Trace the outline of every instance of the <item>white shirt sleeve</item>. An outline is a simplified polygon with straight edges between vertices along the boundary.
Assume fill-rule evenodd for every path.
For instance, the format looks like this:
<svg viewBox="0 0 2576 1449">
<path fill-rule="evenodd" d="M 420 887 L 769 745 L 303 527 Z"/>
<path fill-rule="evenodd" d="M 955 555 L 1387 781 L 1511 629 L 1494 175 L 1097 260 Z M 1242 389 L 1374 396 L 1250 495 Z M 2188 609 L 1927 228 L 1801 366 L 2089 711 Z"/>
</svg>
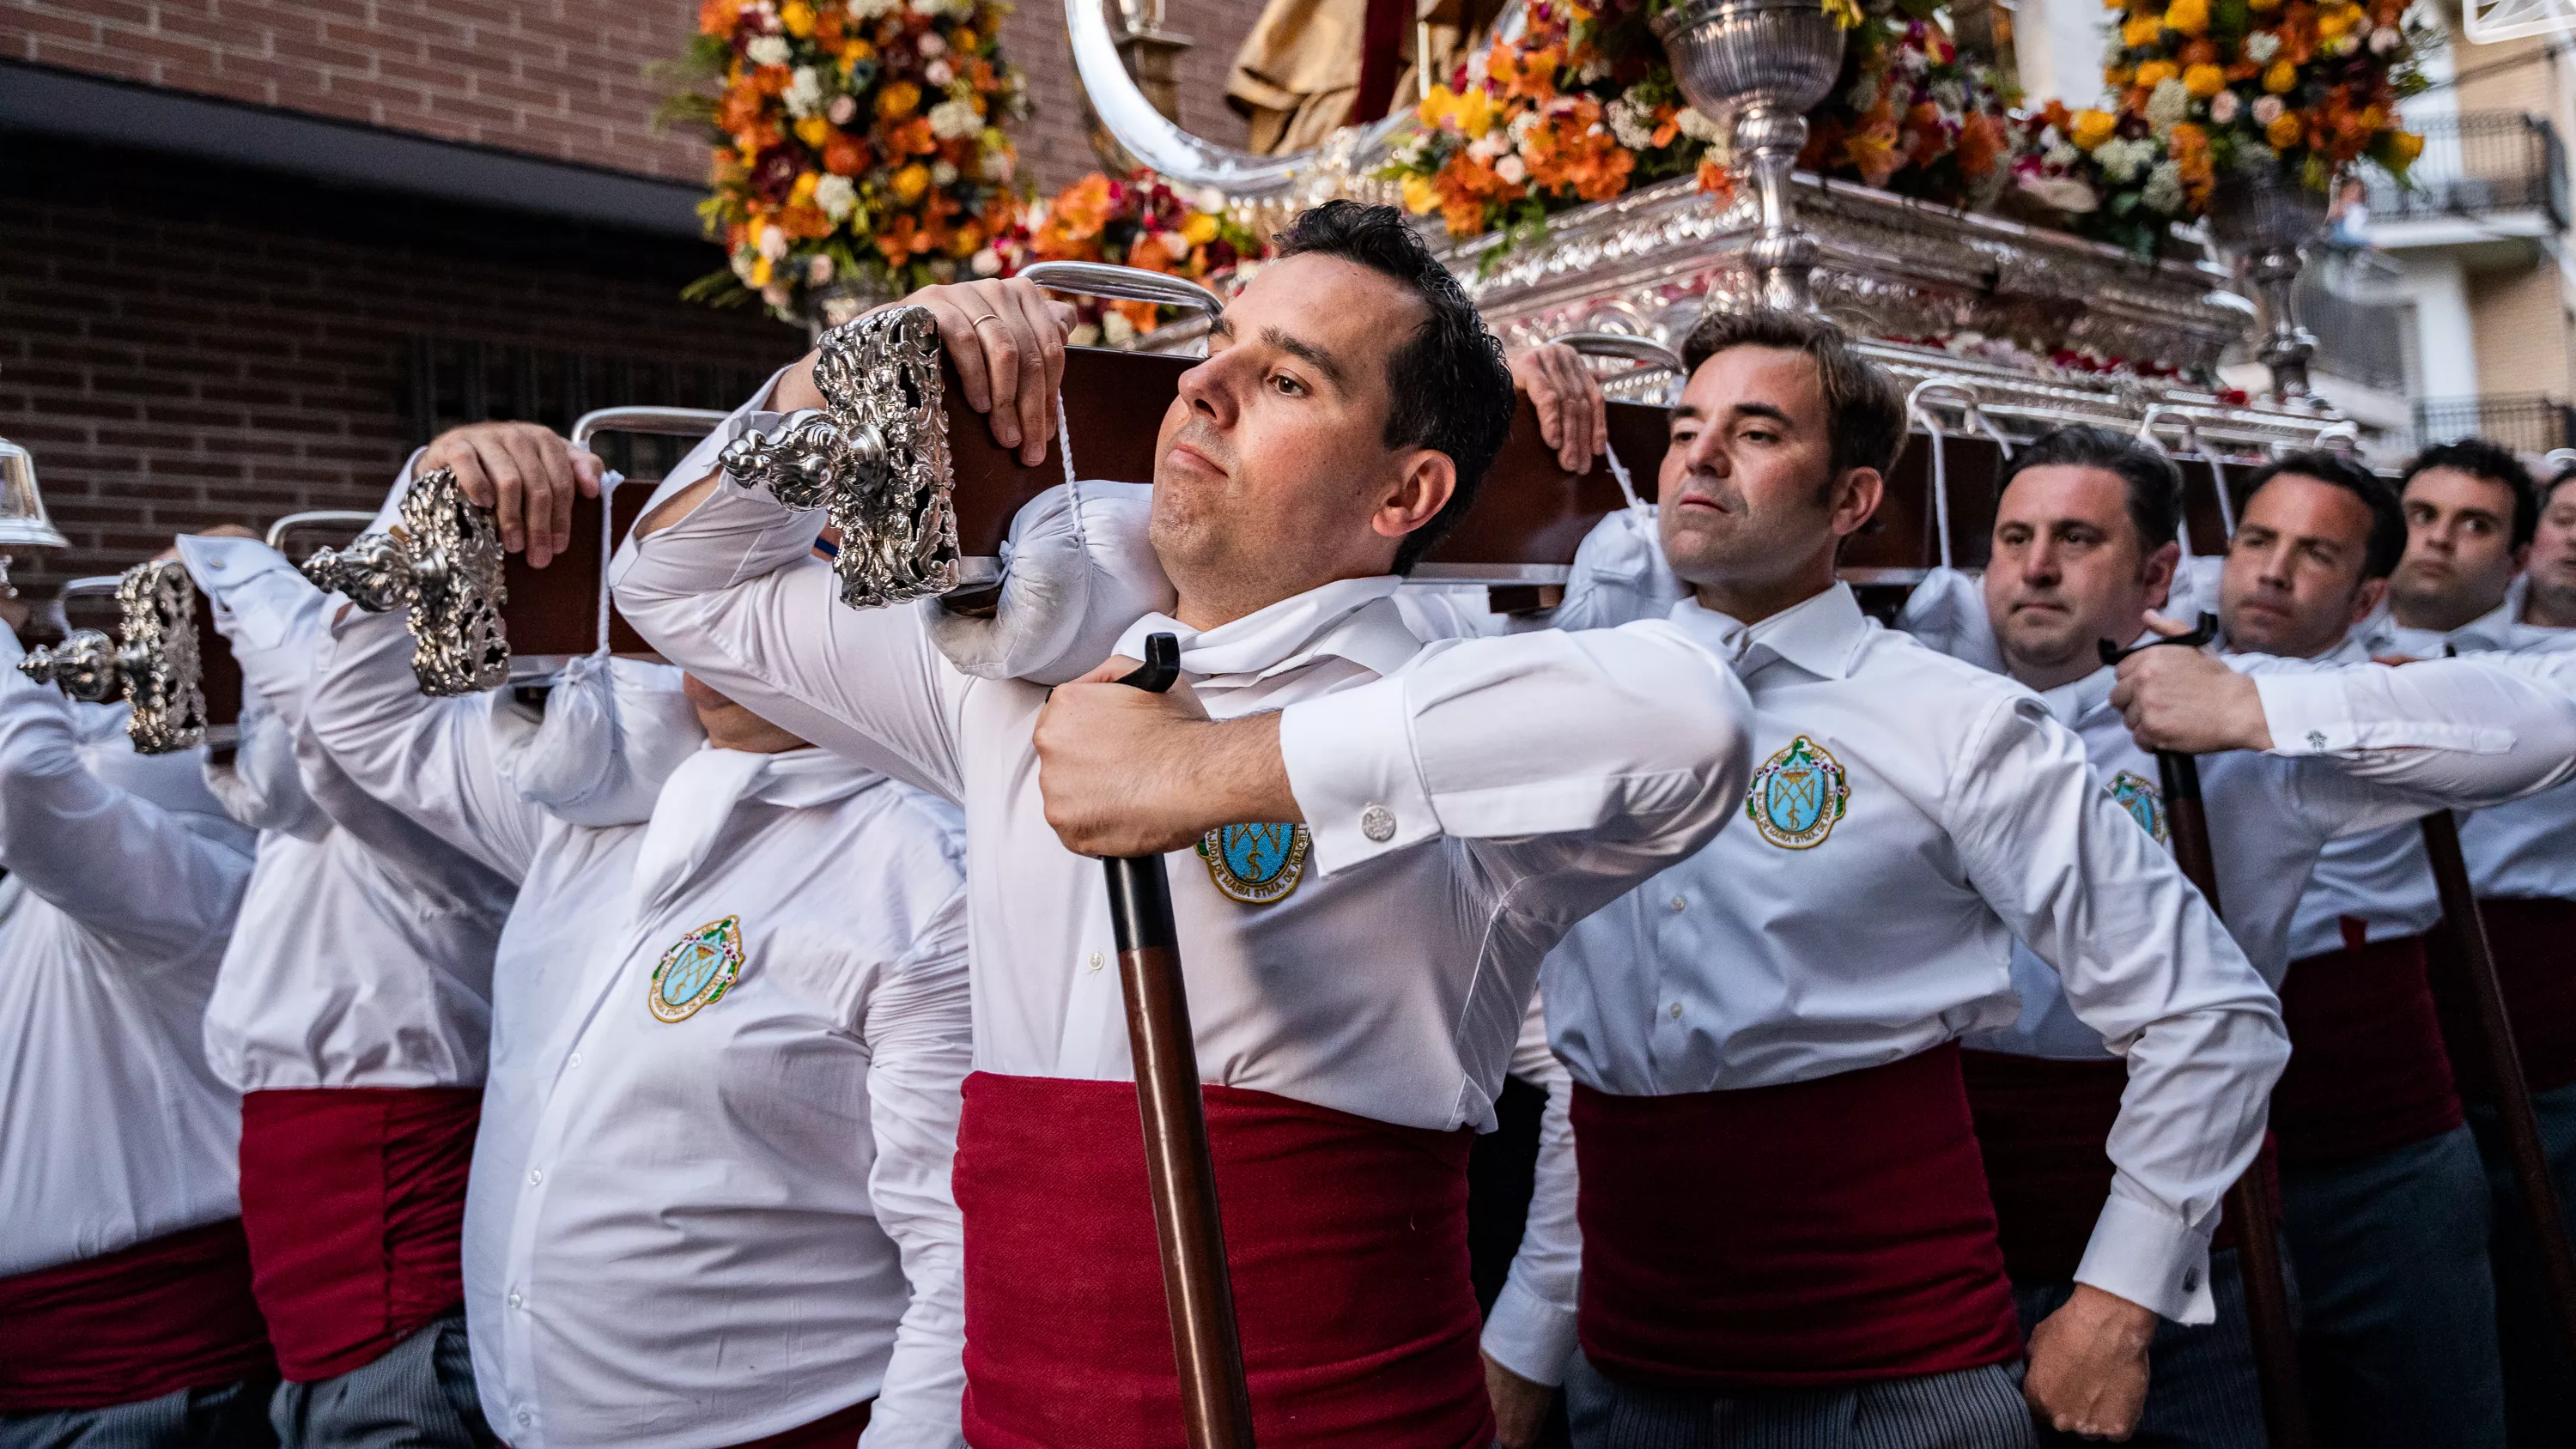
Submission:
<svg viewBox="0 0 2576 1449">
<path fill-rule="evenodd" d="M 2049 719 L 2037 699 L 2000 699 L 1975 729 L 1945 798 L 1953 804 L 1948 826 L 1974 885 L 2020 939 L 2060 973 L 2071 1008 L 2128 1062 L 2129 1083 L 2107 1147 L 2116 1175 L 2076 1278 L 2187 1325 L 2213 1321 L 2206 1257 L 2224 1194 L 2252 1161 L 2260 1144 L 2271 1090 L 2290 1052 L 2275 996 L 2173 861 L 2098 784 L 2077 737 Z"/>
<path fill-rule="evenodd" d="M 77 922 L 154 960 L 213 959 L 208 949 L 230 932 L 253 864 L 249 855 L 192 831 L 174 814 L 99 779 L 82 761 L 72 706 L 53 688 L 27 679 L 14 667 L 25 654 L 13 631 L 0 624 L 0 865 L 32 892 Z"/>
<path fill-rule="evenodd" d="M 1286 708 L 1280 746 L 1293 792 L 1310 829 L 1318 868 L 1329 874 L 1440 835 L 1464 839 L 1507 880 L 1546 876 L 1558 883 L 1544 900 L 1514 899 L 1513 909 L 1525 916 L 1567 926 L 1714 837 L 1742 799 L 1749 776 L 1749 699 L 1731 670 L 1669 623 L 1649 620 L 1615 629 L 1542 632 L 1434 643 L 1396 674 Z"/>
<path fill-rule="evenodd" d="M 852 609 L 839 602 L 837 576 L 810 552 L 821 514 L 791 511 L 750 490 L 720 484 L 684 520 L 622 549 L 613 571 L 618 608 L 657 651 L 756 713 L 818 746 L 840 753 L 954 802 L 963 798 L 958 746 L 959 703 L 972 683 L 938 655 L 919 608 Z"/>
<path fill-rule="evenodd" d="M 951 1449 L 962 1444 L 963 1339 L 962 1219 L 950 1185 L 964 1078 L 972 1064 L 965 898 L 962 884 L 940 916 L 918 937 L 913 953 L 891 969 L 870 996 L 863 1033 L 871 1054 L 867 1089 L 877 1153 L 868 1186 L 878 1220 L 898 1247 L 910 1295 L 868 1428 L 860 1440 L 863 1449 Z"/>
<path fill-rule="evenodd" d="M 2576 772 L 2576 701 L 2565 687 L 2515 664 L 2525 656 L 2486 655 L 2385 666 L 2370 663 L 2304 667 L 2282 662 L 2252 673 L 2277 754 L 2289 757 L 2328 755 L 2343 760 L 2354 777 L 2405 785 L 2447 796 L 2498 802 L 2560 782 Z"/>
<path fill-rule="evenodd" d="M 1571 1077 L 1548 1045 L 1543 1000 L 1534 997 L 1511 1060 L 1509 1074 L 1543 1088 L 1548 1098 L 1542 1121 L 1533 1193 L 1519 1247 L 1482 1332 L 1483 1352 L 1514 1374 L 1535 1383 L 1558 1387 L 1576 1347 L 1581 1241 L 1577 1217 L 1578 1177 L 1570 1119 Z"/>
<path fill-rule="evenodd" d="M 498 773 L 485 696 L 438 698 L 422 695 L 411 667 L 413 642 L 401 613 L 367 614 L 352 608 L 333 625 L 320 674 L 308 700 L 306 727 L 352 783 L 514 884 L 523 881 L 537 854 L 547 816 L 511 790 Z"/>
</svg>

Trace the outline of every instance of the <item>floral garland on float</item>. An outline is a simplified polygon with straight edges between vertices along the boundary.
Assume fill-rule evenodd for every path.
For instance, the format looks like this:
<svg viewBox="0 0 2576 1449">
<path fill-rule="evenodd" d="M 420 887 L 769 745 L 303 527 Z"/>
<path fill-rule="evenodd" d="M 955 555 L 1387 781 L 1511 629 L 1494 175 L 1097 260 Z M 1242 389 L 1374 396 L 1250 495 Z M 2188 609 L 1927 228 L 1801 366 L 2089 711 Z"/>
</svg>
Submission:
<svg viewBox="0 0 2576 1449">
<path fill-rule="evenodd" d="M 1801 168 L 1955 208 L 1984 210 L 1993 206 L 2011 180 L 2018 87 L 1992 67 L 1964 56 L 1949 31 L 1944 0 L 1865 0 L 1846 47 L 1843 75 L 1832 98 L 1812 116 L 1810 138 L 1799 158 Z"/>
<path fill-rule="evenodd" d="M 2418 60 L 2434 37 L 2406 18 L 2406 0 L 2112 0 L 2122 13 L 2106 60 L 2107 107 L 2071 112 L 2055 103 L 2030 121 L 2038 144 L 2019 170 L 2022 189 L 2071 217 L 2077 230 L 2147 256 L 2163 247 L 2171 223 L 2201 218 L 2221 177 L 2232 174 L 2282 181 L 2313 194 L 2318 207 L 2337 176 L 2366 159 L 2402 183 L 2424 142 L 2399 124 L 2397 101 L 2424 88 Z"/>
<path fill-rule="evenodd" d="M 1177 276 L 1230 295 L 1269 251 L 1268 242 L 1219 207 L 1199 206 L 1154 172 L 1140 170 L 1121 180 L 1093 172 L 1027 210 L 969 262 L 974 274 L 1010 276 L 1034 261 L 1073 260 L 1114 263 Z M 1151 302 L 1073 297 L 1078 319 L 1070 339 L 1076 345 L 1122 347 L 1171 318 Z"/>
<path fill-rule="evenodd" d="M 729 266 L 690 285 L 684 296 L 724 306 L 757 298 L 783 320 L 839 320 L 877 299 L 957 277 L 1014 222 L 1016 153 L 1001 124 L 1027 114 L 1025 77 L 1001 56 L 997 33 L 1009 6 L 997 0 L 703 0 L 689 53 L 669 75 L 682 85 L 659 111 L 661 119 L 703 125 L 713 141 L 710 194 L 698 207 L 709 236 L 722 241 Z"/>
</svg>

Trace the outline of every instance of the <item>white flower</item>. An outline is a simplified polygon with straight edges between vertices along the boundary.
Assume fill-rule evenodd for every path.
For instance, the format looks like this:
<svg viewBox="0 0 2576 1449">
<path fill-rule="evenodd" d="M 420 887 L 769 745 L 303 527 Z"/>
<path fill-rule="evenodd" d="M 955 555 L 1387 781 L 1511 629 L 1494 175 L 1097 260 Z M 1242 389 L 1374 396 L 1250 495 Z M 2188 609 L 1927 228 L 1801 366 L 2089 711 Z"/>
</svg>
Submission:
<svg viewBox="0 0 2576 1449">
<path fill-rule="evenodd" d="M 2212 122 L 2219 125 L 2229 124 L 2236 118 L 2243 106 L 2238 93 L 2231 89 L 2217 92 L 2209 101 L 2209 117 Z"/>
<path fill-rule="evenodd" d="M 809 285 L 818 287 L 828 285 L 833 279 L 835 272 L 834 262 L 828 254 L 818 253 L 809 258 L 807 268 L 807 280 Z"/>
<path fill-rule="evenodd" d="M 2021 189 L 2042 203 L 2057 210 L 2073 214 L 2089 213 L 2099 206 L 2098 198 L 2089 185 L 2076 177 L 2023 176 L 2019 182 Z"/>
<path fill-rule="evenodd" d="M 1513 142 L 1523 141 L 1530 131 L 1539 125 L 1544 118 L 1541 113 L 1535 110 L 1528 110 L 1513 116 L 1505 127 Z"/>
<path fill-rule="evenodd" d="M 2115 139 L 2102 143 L 2094 153 L 2097 162 L 2112 181 L 2124 184 L 2133 180 L 2161 152 L 2161 147 L 2151 139 Z"/>
<path fill-rule="evenodd" d="M 2053 170 L 2062 171 L 2077 165 L 2082 156 L 2081 150 L 2070 143 L 2061 140 L 2043 152 L 2042 163 Z"/>
<path fill-rule="evenodd" d="M 764 303 L 774 310 L 784 312 L 790 307 L 793 297 L 787 286 L 782 283 L 774 282 L 760 292 Z"/>
<path fill-rule="evenodd" d="M 786 65 L 793 54 L 789 41 L 783 36 L 774 34 L 755 37 L 746 47 L 746 56 L 756 65 Z"/>
<path fill-rule="evenodd" d="M 848 177 L 828 173 L 820 179 L 814 191 L 813 199 L 817 207 L 835 223 L 845 220 L 855 206 L 857 198 L 856 186 Z"/>
<path fill-rule="evenodd" d="M 983 121 L 969 102 L 951 99 L 934 106 L 927 115 L 934 135 L 942 139 L 953 139 L 976 135 L 983 129 Z"/>
<path fill-rule="evenodd" d="M 1193 249 L 1187 237 L 1177 231 L 1165 231 L 1155 235 L 1155 239 L 1162 247 L 1168 256 L 1179 258 L 1187 257 Z"/>
<path fill-rule="evenodd" d="M 2382 26 L 2374 30 L 2368 42 L 2373 54 L 2385 56 L 2393 52 L 2405 42 L 2402 32 L 2395 28 Z"/>
<path fill-rule="evenodd" d="M 981 172 L 985 180 L 998 183 L 1010 181 L 1015 169 L 1015 157 L 1012 152 L 997 147 L 987 151 L 982 160 Z"/>
<path fill-rule="evenodd" d="M 1676 122 L 1683 135 L 1702 142 L 1715 141 L 1721 137 L 1722 129 L 1717 122 L 1694 108 L 1686 107 L 1677 113 Z"/>
<path fill-rule="evenodd" d="M 943 159 L 934 163 L 930 170 L 930 176 L 934 185 L 943 187 L 952 185 L 957 181 L 959 174 L 958 169 L 951 163 Z"/>
<path fill-rule="evenodd" d="M 1848 104 L 1855 110 L 1865 114 L 1876 105 L 1878 98 L 1878 79 L 1875 74 L 1864 71 L 1854 82 L 1848 94 Z"/>
<path fill-rule="evenodd" d="M 734 274 L 748 286 L 759 258 L 755 249 L 746 247 L 731 252 L 729 259 L 729 265 Z"/>
<path fill-rule="evenodd" d="M 2254 100 L 2251 109 L 2252 120 L 2258 125 L 2267 127 L 2285 112 L 2285 103 L 2279 96 L 2266 95 Z"/>
<path fill-rule="evenodd" d="M 1966 89 L 1961 83 L 1951 80 L 1942 80 L 1934 83 L 1930 88 L 1930 97 L 1935 104 L 1946 111 L 1960 111 L 1966 108 Z"/>
<path fill-rule="evenodd" d="M 857 101 L 852 97 L 845 94 L 834 97 L 827 105 L 825 113 L 828 120 L 836 126 L 846 126 L 857 113 Z"/>
<path fill-rule="evenodd" d="M 2268 64 L 2277 53 L 2280 43 L 2278 35 L 2268 31 L 2259 31 L 2247 37 L 2244 43 L 2244 54 L 2248 60 L 2261 64 Z"/>
<path fill-rule="evenodd" d="M 849 10 L 854 19 L 865 21 L 877 19 L 892 13 L 901 7 L 900 0 L 847 0 Z"/>
<path fill-rule="evenodd" d="M 974 253 L 969 262 L 969 270 L 978 277 L 990 277 L 998 275 L 1003 265 L 1001 256 L 995 248 L 987 246 Z"/>
<path fill-rule="evenodd" d="M 1495 163 L 1495 172 L 1500 179 L 1509 184 L 1520 184 L 1528 179 L 1527 166 L 1518 154 L 1514 153 L 1503 157 Z"/>
<path fill-rule="evenodd" d="M 761 223 L 755 244 L 760 255 L 774 262 L 784 258 L 790 247 L 790 239 L 781 227 Z"/>
<path fill-rule="evenodd" d="M 2141 203 L 2153 210 L 2169 215 L 2181 212 L 2184 202 L 2184 191 L 2178 162 L 2166 161 L 2155 165 L 2141 191 Z"/>
<path fill-rule="evenodd" d="M 1647 149 L 1652 143 L 1653 128 L 1648 124 L 1648 116 L 1624 98 L 1612 100 L 1605 109 L 1606 118 L 1620 145 L 1632 151 Z"/>
<path fill-rule="evenodd" d="M 1485 135 L 1468 144 L 1467 152 L 1474 159 L 1490 163 L 1511 149 L 1511 139 L 1505 132 L 1489 131 Z"/>
<path fill-rule="evenodd" d="M 1113 346 L 1123 345 L 1133 340 L 1136 335 L 1135 327 L 1122 312 L 1111 310 L 1103 312 L 1100 332 L 1104 341 Z"/>
<path fill-rule="evenodd" d="M 954 71 L 944 59 L 934 59 L 924 67 L 923 76 L 925 82 L 932 88 L 946 88 L 954 77 Z"/>
<path fill-rule="evenodd" d="M 917 39 L 916 48 L 923 57 L 936 57 L 944 54 L 946 47 L 944 40 L 935 32 L 925 32 Z"/>
<path fill-rule="evenodd" d="M 1589 55 L 1575 73 L 1579 84 L 1594 84 L 1611 77 L 1611 67 L 1606 57 L 1596 52 Z"/>
<path fill-rule="evenodd" d="M 820 77 L 812 67 L 798 67 L 793 73 L 789 85 L 783 94 L 782 99 L 791 115 L 800 119 L 812 115 L 822 108 L 823 102 Z"/>
<path fill-rule="evenodd" d="M 1071 328 L 1066 339 L 1069 345 L 1081 347 L 1097 346 L 1101 339 L 1101 330 L 1098 326 L 1088 323 L 1080 323 Z"/>
<path fill-rule="evenodd" d="M 2168 79 L 2159 83 L 2152 91 L 2143 110 L 2153 132 L 2160 136 L 2189 117 L 2192 99 L 2186 85 L 2178 79 Z"/>
<path fill-rule="evenodd" d="M 1469 86 L 1480 86 L 1488 79 L 1488 68 L 1489 52 L 1479 48 L 1470 58 L 1467 65 L 1467 82 Z"/>
</svg>

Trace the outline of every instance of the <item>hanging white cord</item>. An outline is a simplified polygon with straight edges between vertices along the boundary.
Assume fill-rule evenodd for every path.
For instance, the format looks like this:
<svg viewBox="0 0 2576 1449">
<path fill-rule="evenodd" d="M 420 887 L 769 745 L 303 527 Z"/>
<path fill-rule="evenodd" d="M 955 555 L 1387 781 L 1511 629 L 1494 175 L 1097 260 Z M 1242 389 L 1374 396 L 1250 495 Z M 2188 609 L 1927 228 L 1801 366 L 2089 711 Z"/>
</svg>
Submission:
<svg viewBox="0 0 2576 1449">
<path fill-rule="evenodd" d="M 2200 456 L 2209 468 L 2225 535 L 2231 543 L 2236 526 L 2235 512 L 2221 456 L 2216 452 L 2197 446 Z"/>
<path fill-rule="evenodd" d="M 598 596 L 596 652 L 604 658 L 609 654 L 611 631 L 610 622 L 611 594 L 609 561 L 614 555 L 613 491 L 624 481 L 622 473 L 607 469 L 603 474 L 599 498 L 601 518 L 600 531 L 600 578 Z"/>
<path fill-rule="evenodd" d="M 1634 488 L 1632 477 L 1605 435 L 1603 442 L 1603 455 L 1607 466 L 1624 497 L 1629 512 L 1642 523 L 1648 519 L 1647 511 Z"/>
<path fill-rule="evenodd" d="M 1927 430 L 1931 448 L 1929 472 L 1934 505 L 1938 565 L 1945 570 L 1953 569 L 1953 557 L 1946 469 L 1946 432 L 1928 408 L 1916 407 L 1914 413 Z"/>
<path fill-rule="evenodd" d="M 1082 515 L 1082 501 L 1070 444 L 1068 418 L 1060 388 L 1055 396 L 1056 440 L 1068 495 L 1068 502 L 1077 543 L 1088 555 L 1089 545 Z"/>
</svg>

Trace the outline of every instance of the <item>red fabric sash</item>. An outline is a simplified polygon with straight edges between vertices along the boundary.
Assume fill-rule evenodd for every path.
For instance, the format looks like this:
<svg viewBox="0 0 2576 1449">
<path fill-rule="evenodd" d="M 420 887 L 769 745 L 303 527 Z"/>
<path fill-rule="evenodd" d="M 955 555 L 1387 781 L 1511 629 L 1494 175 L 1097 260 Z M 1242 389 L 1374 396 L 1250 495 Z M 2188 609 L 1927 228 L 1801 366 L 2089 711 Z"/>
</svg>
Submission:
<svg viewBox="0 0 2576 1449">
<path fill-rule="evenodd" d="M 1884 1066 L 1780 1086 L 1661 1096 L 1616 1096 L 1576 1086 L 1572 1107 L 1579 1166 L 1583 1265 L 1577 1329 L 1586 1355 L 1612 1378 L 1720 1390 L 1826 1386 L 1919 1376 L 2013 1361 L 2023 1346 L 1954 1043 Z"/>
<path fill-rule="evenodd" d="M 848 1407 L 804 1426 L 738 1445 L 733 1449 L 852 1449 L 869 1422 L 874 1400 L 870 1399 Z"/>
<path fill-rule="evenodd" d="M 2284 1161 L 2297 1164 L 2334 1162 L 2379 1153 L 2442 1134 L 2462 1125 L 2462 1109 L 2427 977 L 2423 937 L 2361 942 L 2356 923 L 2347 923 L 2347 948 L 2293 962 L 2281 992 L 2282 1013 L 2292 1044 L 2292 1057 L 2272 1096 L 2271 1121 Z"/>
<path fill-rule="evenodd" d="M 2520 1059 L 2529 1087 L 2536 1092 L 2576 1082 L 2576 900 L 2496 898 L 2479 903 Z M 2461 1094 L 2480 1101 L 2493 1096 L 2475 1017 L 2445 922 L 2426 938 L 2435 991 Z"/>
<path fill-rule="evenodd" d="M 1970 1049 L 1962 1051 L 1961 1063 L 2008 1273 L 2018 1284 L 2061 1283 L 2074 1279 L 2116 1173 L 2107 1153 L 2107 1139 L 2117 1118 L 2127 1080 L 2126 1062 L 2057 1060 Z M 2235 1248 L 2237 1222 L 2223 1216 L 2212 1237 L 2212 1252 Z M 2275 1200 L 2277 1196 L 2273 1153 L 2267 1149 L 2260 1161 Z"/>
<path fill-rule="evenodd" d="M 250 1261 L 239 1219 L 229 1219 L 136 1244 L 118 1251 L 0 1280 L 0 1414 L 90 1410 L 150 1400 L 183 1390 L 215 1387 L 270 1375 L 274 1362 L 251 1286 Z"/>
<path fill-rule="evenodd" d="M 1365 1444 L 1374 1449 L 1484 1449 L 1497 1433 L 1483 1384 L 1466 1233 L 1466 1165 L 1472 1133 L 1402 1128 L 1262 1093 L 1209 1085 L 1204 1095 L 1257 1437 L 1264 1449 Z M 965 1437 L 977 1449 L 1180 1449 L 1186 1442 L 1133 1083 L 973 1074 L 966 1079 L 953 1183 L 965 1223 Z"/>
<path fill-rule="evenodd" d="M 479 1088 L 342 1088 L 253 1091 L 243 1097 L 239 1189 L 258 1299 L 273 1327 L 281 1373 L 287 1380 L 306 1384 L 351 1372 L 376 1360 L 422 1326 L 462 1304 L 460 1238 L 466 1179 L 479 1112 Z"/>
</svg>

